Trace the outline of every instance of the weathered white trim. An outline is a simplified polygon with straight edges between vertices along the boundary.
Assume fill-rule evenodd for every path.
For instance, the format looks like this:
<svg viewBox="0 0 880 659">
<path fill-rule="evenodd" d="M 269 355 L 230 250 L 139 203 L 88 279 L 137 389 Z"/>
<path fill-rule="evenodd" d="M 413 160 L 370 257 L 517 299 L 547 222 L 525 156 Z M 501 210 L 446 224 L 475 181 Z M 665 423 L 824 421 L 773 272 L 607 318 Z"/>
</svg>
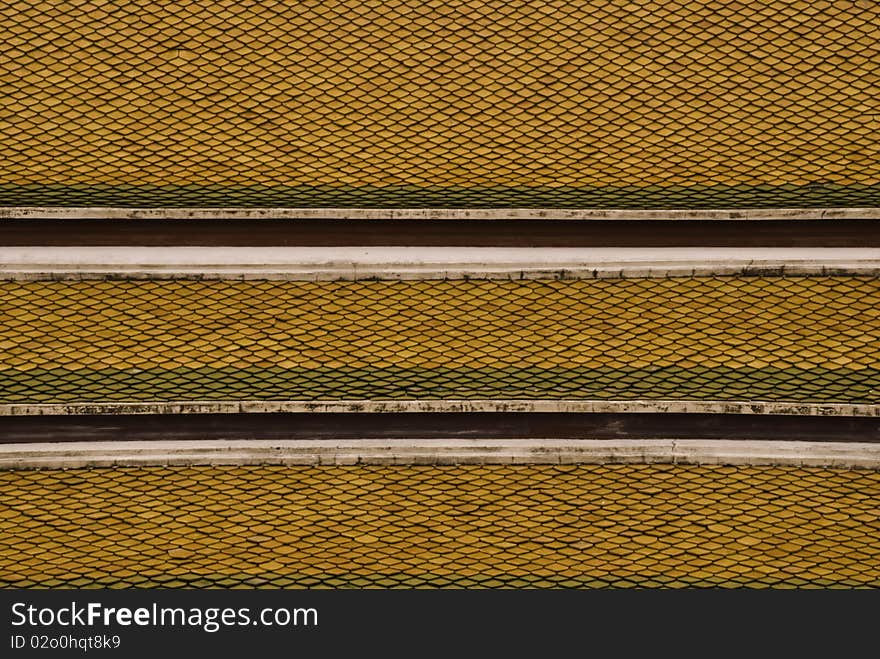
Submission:
<svg viewBox="0 0 880 659">
<path fill-rule="evenodd" d="M 680 209 L 654 210 L 526 208 L 470 209 L 395 208 L 391 209 L 360 208 L 160 208 L 9 206 L 0 208 L 0 219 L 19 219 L 28 218 L 51 219 L 362 219 L 500 220 L 513 219 L 610 220 L 775 220 L 880 219 L 880 208 L 817 208 L 717 209 L 695 210 Z"/>
<path fill-rule="evenodd" d="M 570 279 L 593 278 L 764 275 L 880 275 L 880 248 L 664 248 L 380 247 L 69 247 L 0 247 L 0 278 L 16 280 L 91 279 L 123 278 L 202 279 L 344 280 L 495 279 Z"/>
<path fill-rule="evenodd" d="M 880 417 L 880 404 L 818 403 L 757 401 L 637 400 L 581 400 L 571 399 L 549 400 L 545 399 L 467 400 L 448 399 L 444 400 L 349 400 L 221 401 L 119 402 L 52 403 L 38 404 L 16 403 L 0 404 L 0 416 L 76 415 L 204 414 L 257 413 L 374 413 L 513 412 L 599 413 L 686 413 Z"/>
<path fill-rule="evenodd" d="M 559 464 L 649 463 L 801 466 L 880 469 L 880 444 L 826 442 L 727 440 L 558 440 L 553 439 L 461 440 L 412 439 L 408 440 L 248 440 L 244 441 L 212 440 L 129 442 L 85 442 L 0 445 L 0 469 L 33 469 L 165 465 L 354 465 Z"/>
</svg>

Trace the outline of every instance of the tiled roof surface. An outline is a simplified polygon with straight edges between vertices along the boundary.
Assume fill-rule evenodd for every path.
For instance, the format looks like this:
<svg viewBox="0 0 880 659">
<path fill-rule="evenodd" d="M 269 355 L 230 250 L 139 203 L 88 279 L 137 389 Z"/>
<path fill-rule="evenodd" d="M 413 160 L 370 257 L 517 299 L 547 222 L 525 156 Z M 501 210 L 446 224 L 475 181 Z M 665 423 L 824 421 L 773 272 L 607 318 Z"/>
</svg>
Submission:
<svg viewBox="0 0 880 659">
<path fill-rule="evenodd" d="M 0 586 L 71 588 L 173 587 L 355 588 L 702 587 L 880 587 L 880 472 L 806 468 L 622 465 L 528 466 L 386 467 L 246 467 L 130 468 L 0 473 Z"/>
<path fill-rule="evenodd" d="M 100 206 L 527 207 L 678 208 L 880 206 L 880 112 L 878 87 L 880 6 L 872 0 L 810 1 L 723 0 L 710 2 L 519 0 L 513 2 L 396 0 L 274 1 L 212 0 L 139 3 L 10 1 L 0 10 L 2 107 L 0 175 L 0 205 Z"/>
<path fill-rule="evenodd" d="M 472 281 L 110 281 L 0 282 L 0 403 L 33 403 L 109 401 L 351 399 L 572 399 L 701 399 L 877 403 L 880 399 L 880 282 L 875 277 L 703 277 L 656 279 Z"/>
</svg>

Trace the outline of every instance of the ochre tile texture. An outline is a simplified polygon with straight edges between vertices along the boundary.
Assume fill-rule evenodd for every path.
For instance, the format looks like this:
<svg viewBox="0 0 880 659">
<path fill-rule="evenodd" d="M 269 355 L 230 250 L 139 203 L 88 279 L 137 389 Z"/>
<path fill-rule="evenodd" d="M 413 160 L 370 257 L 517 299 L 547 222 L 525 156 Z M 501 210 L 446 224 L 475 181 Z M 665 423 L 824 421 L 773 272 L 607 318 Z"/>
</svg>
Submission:
<svg viewBox="0 0 880 659">
<path fill-rule="evenodd" d="M 276 1 L 215 0 L 121 3 L 111 0 L 65 2 L 21 0 L 4 3 L 0 15 L 4 44 L 0 57 L 0 201 L 3 205 L 364 206 L 748 207 L 763 206 L 880 206 L 880 37 L 880 5 L 874 0 L 635 0 L 334 0 Z"/>
<path fill-rule="evenodd" d="M 179 400 L 591 398 L 610 399 L 658 398 L 880 403 L 880 279 L 867 277 L 699 277 L 695 278 L 523 281 L 286 282 L 282 281 L 72 281 L 0 283 L 0 403 Z"/>
<path fill-rule="evenodd" d="M 0 586 L 70 588 L 179 587 L 218 588 L 543 588 L 652 587 L 848 588 L 880 587 L 880 472 L 841 469 L 664 465 L 484 466 L 360 466 L 304 467 L 163 467 L 0 472 Z"/>
</svg>

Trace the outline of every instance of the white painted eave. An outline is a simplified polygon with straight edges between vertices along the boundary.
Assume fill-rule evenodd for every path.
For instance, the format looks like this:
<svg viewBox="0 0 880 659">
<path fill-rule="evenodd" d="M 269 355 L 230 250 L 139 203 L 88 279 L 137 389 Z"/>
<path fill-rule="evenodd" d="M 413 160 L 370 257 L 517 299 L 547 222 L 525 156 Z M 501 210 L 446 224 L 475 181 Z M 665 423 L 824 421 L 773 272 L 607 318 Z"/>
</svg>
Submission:
<svg viewBox="0 0 880 659">
<path fill-rule="evenodd" d="M 415 438 L 390 442 L 381 440 L 216 440 L 44 443 L 0 445 L 0 469 L 46 469 L 133 466 L 256 465 L 356 465 L 563 464 L 606 464 L 613 463 L 654 464 L 773 465 L 797 467 L 822 467 L 880 469 L 880 444 L 827 442 L 727 440 L 652 440 L 466 439 L 444 440 Z"/>
<path fill-rule="evenodd" d="M 371 220 L 400 219 L 445 220 L 497 220 L 520 219 L 567 220 L 832 220 L 851 220 L 855 219 L 880 220 L 880 208 L 869 207 L 849 208 L 786 208 L 672 209 L 647 210 L 637 209 L 494 208 L 490 209 L 458 208 L 235 208 L 190 208 L 172 207 L 150 208 L 106 207 L 0 206 L 0 219 L 281 219 L 348 219 Z"/>
<path fill-rule="evenodd" d="M 134 278 L 327 280 L 499 279 L 556 279 L 762 275 L 772 276 L 795 275 L 880 275 L 880 248 L 630 248 L 608 247 L 595 248 L 465 247 L 134 247 L 80 246 L 72 247 L 0 247 L 0 278 L 19 280 Z"/>
<path fill-rule="evenodd" d="M 245 400 L 241 401 L 178 401 L 47 403 L 0 403 L 0 416 L 191 414 L 323 413 L 450 413 L 510 412 L 529 413 L 655 413 L 771 415 L 880 417 L 880 404 L 760 401 L 688 400 L 641 399 L 626 400 L 529 399 L 427 399 L 423 400 L 298 400 L 276 401 Z"/>
</svg>

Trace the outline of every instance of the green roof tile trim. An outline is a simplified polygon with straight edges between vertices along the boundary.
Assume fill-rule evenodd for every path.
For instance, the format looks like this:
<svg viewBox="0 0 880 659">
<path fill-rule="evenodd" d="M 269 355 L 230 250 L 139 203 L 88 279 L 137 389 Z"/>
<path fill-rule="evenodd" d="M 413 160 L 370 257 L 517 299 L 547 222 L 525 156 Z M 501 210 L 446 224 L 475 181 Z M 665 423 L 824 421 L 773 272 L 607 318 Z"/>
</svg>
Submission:
<svg viewBox="0 0 880 659">
<path fill-rule="evenodd" d="M 0 403 L 62 403 L 128 401 L 212 401 L 317 399 L 330 400 L 361 399 L 431 400 L 436 399 L 609 399 L 760 400 L 764 401 L 871 404 L 880 402 L 880 369 L 814 368 L 713 368 L 670 366 L 639 368 L 430 368 L 335 368 L 313 369 L 238 367 L 215 368 L 69 369 L 0 370 Z"/>
<path fill-rule="evenodd" d="M 120 185 L 0 184 L 0 207 L 41 206 L 62 207 L 105 206 L 146 208 L 171 207 L 191 208 L 208 207 L 365 208 L 557 208 L 644 209 L 659 210 L 670 209 L 880 207 L 880 184 L 856 184 L 840 185 L 823 181 L 807 185 L 705 185 L 685 186 L 561 187 L 539 186 L 532 187 L 372 186 L 279 186 Z"/>
<path fill-rule="evenodd" d="M 757 588 L 870 589 L 878 586 L 862 575 L 805 579 L 797 576 L 759 579 L 753 575 L 736 578 L 707 576 L 697 577 L 691 575 L 667 576 L 656 572 L 617 578 L 611 575 L 606 579 L 562 576 L 553 574 L 512 576 L 502 573 L 487 573 L 464 576 L 427 572 L 415 576 L 404 573 L 386 572 L 369 575 L 350 573 L 309 575 L 302 574 L 264 573 L 255 576 L 246 574 L 169 574 L 155 568 L 122 577 L 112 573 L 84 576 L 71 575 L 53 578 L 42 575 L 0 581 L 0 588 L 103 589 L 144 588 L 224 589 L 230 588 L 267 589 L 379 589 L 402 588 L 425 589 L 557 589 L 660 588 Z"/>
</svg>

